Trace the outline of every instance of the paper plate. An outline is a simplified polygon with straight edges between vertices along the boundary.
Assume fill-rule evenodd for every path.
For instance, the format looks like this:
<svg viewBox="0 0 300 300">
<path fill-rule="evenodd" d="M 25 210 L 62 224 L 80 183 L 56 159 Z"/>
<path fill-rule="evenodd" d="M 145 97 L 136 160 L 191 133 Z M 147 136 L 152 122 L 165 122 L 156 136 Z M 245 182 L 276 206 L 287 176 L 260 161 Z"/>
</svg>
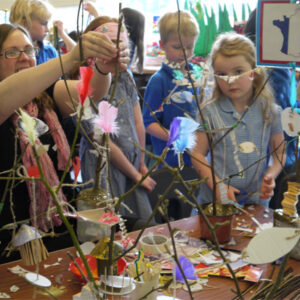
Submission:
<svg viewBox="0 0 300 300">
<path fill-rule="evenodd" d="M 50 287 L 51 285 L 51 281 L 47 278 L 39 274 L 30 272 L 25 274 L 25 278 L 26 280 L 34 285 L 42 287 Z"/>
<path fill-rule="evenodd" d="M 299 232 L 297 235 L 297 228 L 286 228 L 275 227 L 268 229 L 264 230 L 257 235 L 251 240 L 246 249 L 246 255 L 247 257 L 243 260 L 251 264 L 261 264 L 270 263 L 280 258 L 290 252 L 294 248 L 298 241 L 300 237 Z"/>
</svg>

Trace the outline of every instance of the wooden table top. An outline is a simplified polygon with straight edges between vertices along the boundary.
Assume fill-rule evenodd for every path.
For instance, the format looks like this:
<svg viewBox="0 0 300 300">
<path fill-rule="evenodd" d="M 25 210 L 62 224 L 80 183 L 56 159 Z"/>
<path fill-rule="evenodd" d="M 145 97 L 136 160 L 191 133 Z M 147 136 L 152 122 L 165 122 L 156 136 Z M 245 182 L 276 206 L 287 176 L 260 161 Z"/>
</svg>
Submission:
<svg viewBox="0 0 300 300">
<path fill-rule="evenodd" d="M 47 260 L 39 264 L 39 270 L 40 274 L 46 276 L 52 283 L 52 285 L 65 288 L 65 293 L 57 298 L 60 299 L 72 299 L 72 295 L 80 292 L 82 285 L 78 280 L 68 269 L 70 260 L 66 253 L 69 251 L 75 255 L 75 248 L 69 248 L 58 251 L 51 252 Z M 31 285 L 23 278 L 8 271 L 8 268 L 18 265 L 32 272 L 36 272 L 36 266 L 24 266 L 21 261 L 16 261 L 0 265 L 0 272 L 1 276 L 0 283 L 0 293 L 4 292 L 10 295 L 12 299 L 34 299 L 35 288 Z M 193 294 L 194 299 L 204 299 L 208 300 L 227 299 L 232 299 L 234 295 L 231 289 L 236 289 L 233 280 L 227 278 L 213 277 L 209 277 L 208 285 L 214 287 L 211 289 L 205 288 L 201 291 Z M 190 232 L 190 236 L 199 238 L 200 234 L 200 226 L 198 216 L 172 222 L 172 228 L 178 228 L 182 230 L 186 230 Z M 232 233 L 237 243 L 234 247 L 230 245 L 231 249 L 241 250 L 246 247 L 251 239 L 241 236 L 240 232 L 234 230 Z M 255 217 L 262 223 L 273 221 L 272 211 L 266 214 L 263 207 L 259 206 L 255 208 Z M 167 226 L 164 224 L 146 229 L 145 234 L 151 232 L 169 235 L 168 233 Z M 292 267 L 295 275 L 300 273 L 300 262 L 292 259 L 290 259 L 287 265 Z M 262 278 L 267 278 L 271 272 L 272 268 L 271 264 L 259 265 L 263 270 Z M 188 293 L 182 290 L 177 290 L 177 297 L 181 299 L 189 299 Z M 241 290 L 245 289 L 251 285 L 251 283 L 239 280 Z M 247 215 L 239 216 L 235 217 L 242 218 L 247 222 L 254 225 L 252 220 Z M 10 292 L 11 285 L 17 285 L 20 289 L 14 293 Z M 51 266 L 45 269 L 44 265 L 50 265 L 58 261 L 59 257 L 62 259 L 59 265 Z M 51 299 L 50 297 L 37 294 L 36 299 Z M 130 234 L 133 238 L 137 236 L 139 232 L 134 232 Z M 245 300 L 250 298 L 251 294 L 245 296 Z M 123 299 L 130 299 L 130 296 L 120 298 Z M 254 213 L 254 211 L 249 212 Z"/>
</svg>

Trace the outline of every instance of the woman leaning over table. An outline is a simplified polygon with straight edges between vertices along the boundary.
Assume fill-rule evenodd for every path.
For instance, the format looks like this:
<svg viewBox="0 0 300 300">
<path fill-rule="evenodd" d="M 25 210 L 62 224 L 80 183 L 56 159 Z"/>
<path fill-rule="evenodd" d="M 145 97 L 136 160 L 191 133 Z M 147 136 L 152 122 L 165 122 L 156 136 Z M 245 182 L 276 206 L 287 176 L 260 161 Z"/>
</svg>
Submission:
<svg viewBox="0 0 300 300">
<path fill-rule="evenodd" d="M 17 175 L 3 171 L 11 169 L 23 150 L 22 160 L 18 162 L 23 164 L 28 172 L 34 165 L 32 147 L 28 143 L 24 133 L 19 128 L 17 111 L 21 108 L 32 116 L 40 119 L 49 126 L 49 130 L 38 138 L 43 145 L 50 145 L 49 151 L 41 155 L 41 163 L 46 177 L 51 186 L 57 186 L 59 178 L 66 165 L 70 150 L 60 123 L 61 119 L 73 112 L 73 107 L 63 80 L 57 80 L 62 74 L 58 57 L 36 67 L 35 50 L 28 33 L 22 26 L 10 24 L 0 24 L 0 135 L 1 139 L 0 156 L 0 178 Z M 8 180 L 0 179 L 0 188 L 1 206 L 4 205 L 0 214 L 0 230 L 5 225 L 18 221 L 33 217 L 32 206 L 33 192 L 36 196 L 36 207 L 38 214 L 47 211 L 51 198 L 41 182 L 37 181 L 34 190 L 29 182 L 21 182 L 17 180 Z M 117 53 L 116 47 L 105 35 L 95 32 L 90 32 L 82 36 L 82 46 L 84 59 L 91 57 L 97 57 L 96 64 L 103 72 L 108 73 L 113 70 Z M 91 97 L 95 100 L 100 100 L 107 91 L 110 84 L 110 75 L 103 75 L 96 71 L 91 81 L 92 92 Z M 76 46 L 72 51 L 62 57 L 62 63 L 66 73 L 77 65 L 80 59 L 79 46 Z M 37 218 L 37 227 L 45 232 L 49 231 L 53 225 L 62 228 L 60 219 L 53 214 L 49 219 L 45 214 Z M 65 247 L 68 242 L 67 237 L 62 239 L 52 238 L 43 239 L 48 250 L 54 250 L 58 248 Z M 2 254 L 12 236 L 12 230 L 1 230 L 0 234 L 1 238 L 0 250 Z M 122 44 L 119 62 L 121 70 L 126 69 L 129 60 L 127 49 L 123 49 Z M 78 80 L 69 80 L 68 84 L 70 92 L 74 101 L 79 102 L 77 88 Z M 16 255 L 8 258 L 0 255 L 0 263 L 18 258 Z M 61 190 L 58 195 L 60 201 L 67 201 L 65 196 Z M 8 183 L 9 189 L 5 188 Z M 9 191 L 4 195 L 5 190 Z"/>
</svg>

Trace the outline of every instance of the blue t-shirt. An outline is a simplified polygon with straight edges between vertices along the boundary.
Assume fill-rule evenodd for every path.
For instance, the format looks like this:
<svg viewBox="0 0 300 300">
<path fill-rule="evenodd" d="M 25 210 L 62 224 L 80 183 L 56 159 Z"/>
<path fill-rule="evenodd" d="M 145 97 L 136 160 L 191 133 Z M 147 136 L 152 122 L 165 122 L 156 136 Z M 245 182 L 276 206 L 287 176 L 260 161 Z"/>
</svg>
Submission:
<svg viewBox="0 0 300 300">
<path fill-rule="evenodd" d="M 176 80 L 174 76 L 174 69 L 163 63 L 161 69 L 154 74 L 150 79 L 147 85 L 144 97 L 147 104 L 143 103 L 143 119 L 146 128 L 152 123 L 159 121 L 165 129 L 169 129 L 171 123 L 175 117 L 188 115 L 195 120 L 197 109 L 196 102 L 192 98 L 193 92 L 191 88 L 187 88 L 186 84 L 179 84 L 176 88 Z M 166 146 L 167 142 L 152 136 L 151 137 L 152 145 L 155 154 L 160 156 Z M 178 166 L 178 158 L 174 151 L 170 149 L 167 154 L 165 161 L 172 167 Z M 185 165 L 191 165 L 191 161 L 188 154 L 184 153 L 183 157 Z M 155 112 L 155 118 L 151 113 L 148 107 L 149 106 L 152 112 Z M 189 64 L 190 70 L 193 70 L 193 66 Z M 171 98 L 167 96 L 172 92 Z"/>
<path fill-rule="evenodd" d="M 44 42 L 38 42 L 39 49 L 40 47 L 39 53 L 36 58 L 36 64 L 38 65 L 48 61 L 50 59 L 58 57 L 58 53 L 55 48 L 51 45 L 45 45 Z"/>
</svg>

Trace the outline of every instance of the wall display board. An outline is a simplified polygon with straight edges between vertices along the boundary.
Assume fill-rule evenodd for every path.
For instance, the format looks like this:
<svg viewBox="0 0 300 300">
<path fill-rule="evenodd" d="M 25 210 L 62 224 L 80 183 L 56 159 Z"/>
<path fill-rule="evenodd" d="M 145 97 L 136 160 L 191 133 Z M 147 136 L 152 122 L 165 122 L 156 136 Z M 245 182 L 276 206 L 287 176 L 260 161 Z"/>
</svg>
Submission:
<svg viewBox="0 0 300 300">
<path fill-rule="evenodd" d="M 280 1 L 268 0 L 258 0 L 256 32 L 257 43 L 257 65 L 262 65 L 286 67 L 290 67 L 290 63 L 294 62 L 296 65 L 300 65 L 300 41 L 299 37 L 300 21 L 300 3 L 291 1 L 286 1 L 278 0 Z"/>
</svg>

